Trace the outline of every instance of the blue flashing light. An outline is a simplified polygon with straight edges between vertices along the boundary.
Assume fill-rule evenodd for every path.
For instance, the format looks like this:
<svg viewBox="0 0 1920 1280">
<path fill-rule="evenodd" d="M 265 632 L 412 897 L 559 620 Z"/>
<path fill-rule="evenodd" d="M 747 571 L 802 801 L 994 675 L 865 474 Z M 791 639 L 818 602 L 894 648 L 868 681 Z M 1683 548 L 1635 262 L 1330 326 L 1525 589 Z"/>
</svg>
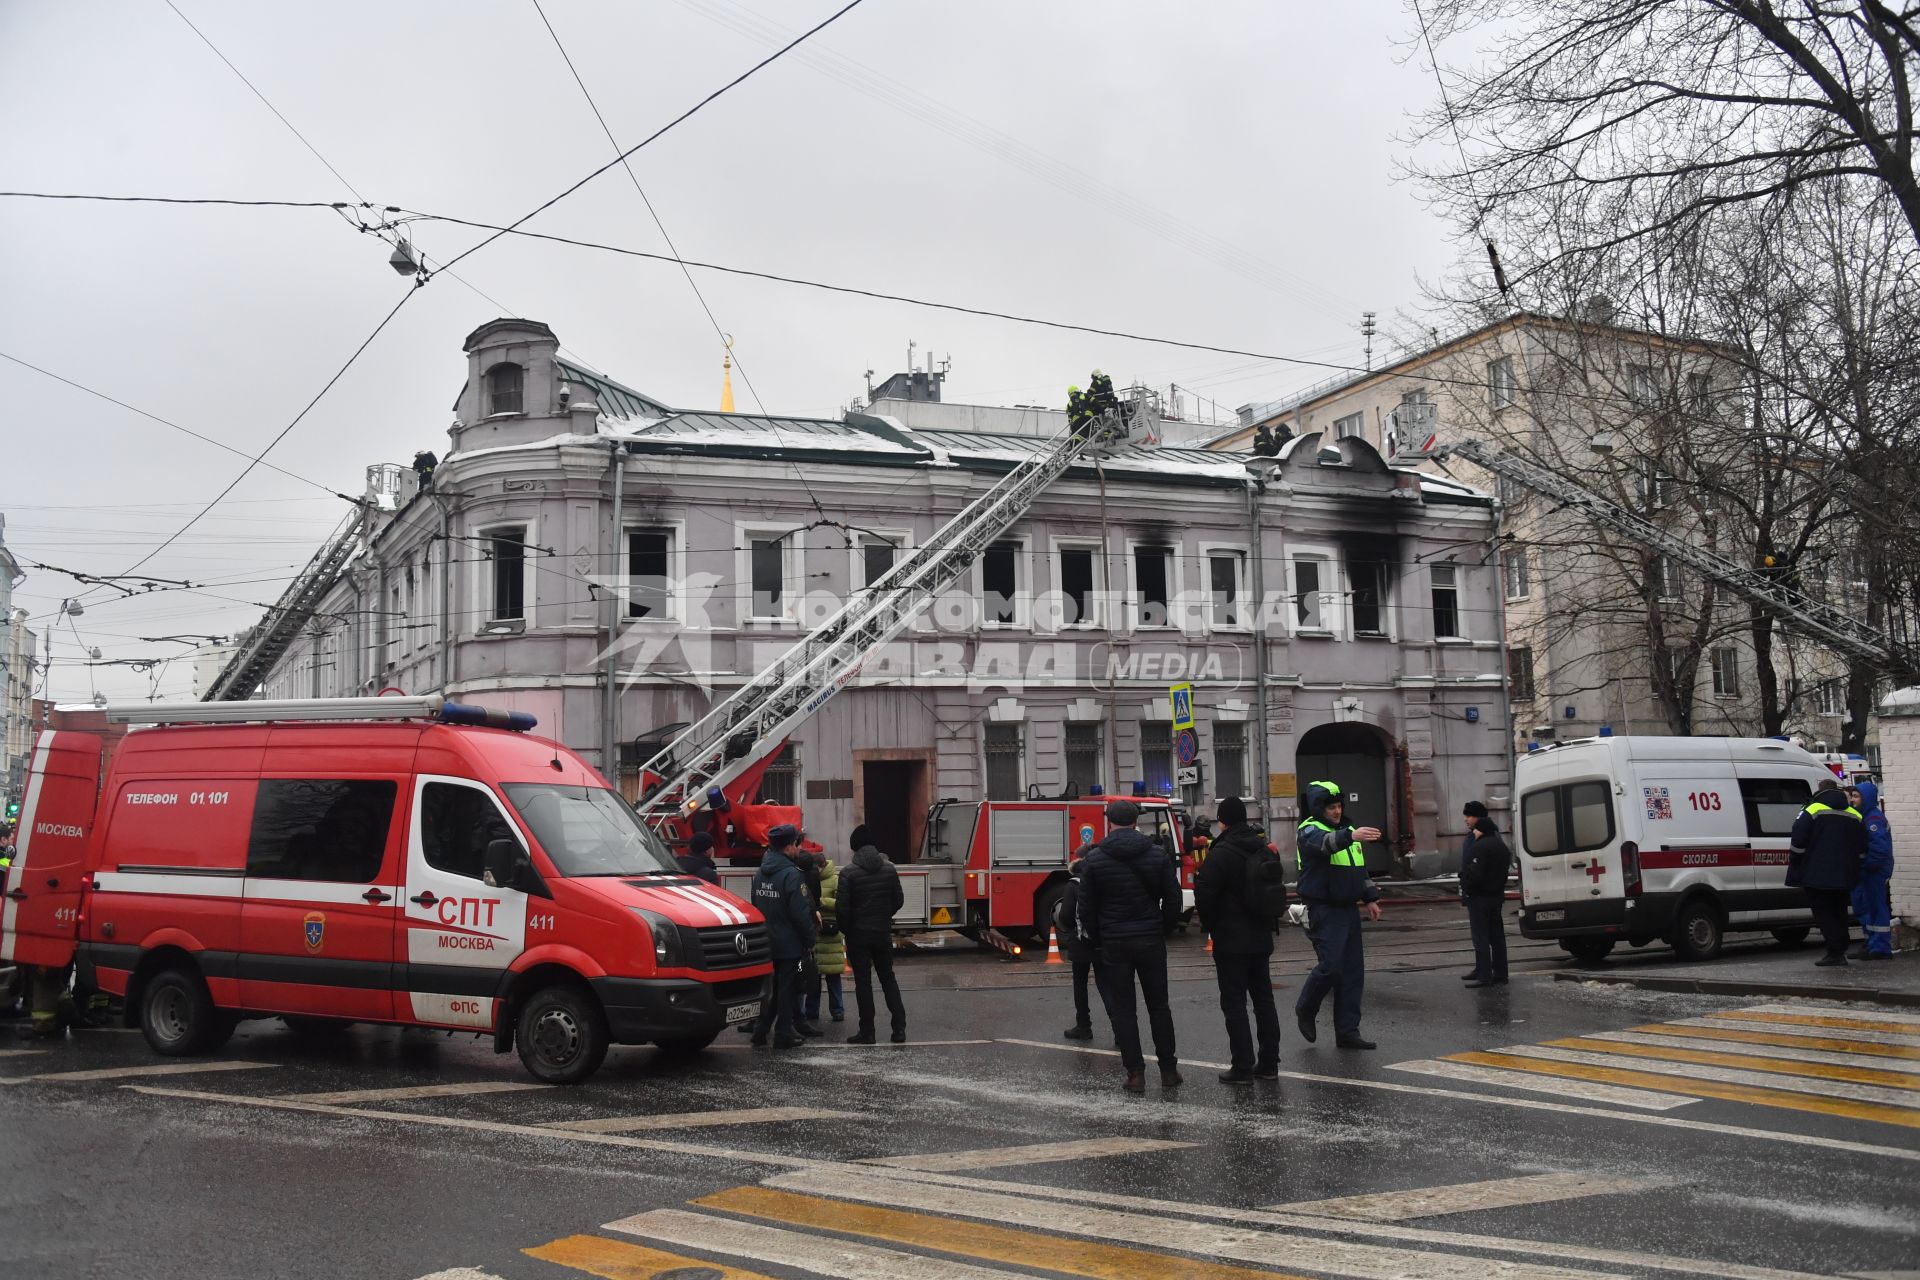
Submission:
<svg viewBox="0 0 1920 1280">
<path fill-rule="evenodd" d="M 1134 780 L 1132 784 L 1132 794 L 1137 797 L 1143 797 L 1148 794 L 1147 785 L 1145 780 Z"/>
<path fill-rule="evenodd" d="M 442 704 L 439 715 L 441 721 L 448 724 L 496 728 L 518 732 L 530 731 L 537 726 L 537 718 L 529 713 L 484 707 L 478 705 L 449 702 Z"/>
<path fill-rule="evenodd" d="M 1541 744 L 1537 741 L 1530 741 L 1527 745 L 1527 749 L 1529 753 L 1541 750 Z"/>
<path fill-rule="evenodd" d="M 1605 738 L 1613 736 L 1614 730 L 1610 724 L 1603 724 L 1598 731 L 1598 736 Z"/>
<path fill-rule="evenodd" d="M 705 792 L 709 807 L 713 812 L 726 812 L 730 810 L 730 804 L 723 790 L 718 787 L 711 787 Z"/>
<path fill-rule="evenodd" d="M 1094 797 L 1103 796 L 1105 793 L 1104 787 L 1098 783 L 1090 784 L 1088 795 Z"/>
</svg>

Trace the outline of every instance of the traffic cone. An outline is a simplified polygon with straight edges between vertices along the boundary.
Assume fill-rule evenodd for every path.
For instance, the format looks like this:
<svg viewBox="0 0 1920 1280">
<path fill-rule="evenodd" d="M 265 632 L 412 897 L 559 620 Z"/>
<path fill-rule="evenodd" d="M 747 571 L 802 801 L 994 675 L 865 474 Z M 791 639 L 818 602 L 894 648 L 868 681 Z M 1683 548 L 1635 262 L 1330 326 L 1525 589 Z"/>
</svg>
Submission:
<svg viewBox="0 0 1920 1280">
<path fill-rule="evenodd" d="M 1045 964 L 1060 964 L 1064 962 L 1058 943 L 1057 930 L 1049 926 L 1048 935 L 1048 950 L 1045 960 Z"/>
</svg>

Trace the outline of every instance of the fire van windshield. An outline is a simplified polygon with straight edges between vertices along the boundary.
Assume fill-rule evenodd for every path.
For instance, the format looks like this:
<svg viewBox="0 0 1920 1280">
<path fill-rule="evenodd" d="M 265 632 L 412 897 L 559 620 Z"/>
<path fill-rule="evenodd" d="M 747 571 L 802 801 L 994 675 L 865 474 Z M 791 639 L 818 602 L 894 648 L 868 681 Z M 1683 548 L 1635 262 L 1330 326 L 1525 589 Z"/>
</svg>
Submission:
<svg viewBox="0 0 1920 1280">
<path fill-rule="evenodd" d="M 610 790 L 583 786 L 508 782 L 503 789 L 561 875 L 568 878 L 677 872 L 677 865 L 660 839 Z"/>
</svg>

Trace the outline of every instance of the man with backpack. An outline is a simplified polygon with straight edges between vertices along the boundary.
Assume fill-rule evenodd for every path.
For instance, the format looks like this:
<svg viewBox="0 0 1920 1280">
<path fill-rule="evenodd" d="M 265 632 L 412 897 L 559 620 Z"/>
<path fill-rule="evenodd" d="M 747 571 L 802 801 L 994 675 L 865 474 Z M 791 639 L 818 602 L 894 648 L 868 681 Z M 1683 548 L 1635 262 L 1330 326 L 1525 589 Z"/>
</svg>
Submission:
<svg viewBox="0 0 1920 1280">
<path fill-rule="evenodd" d="M 1105 808 L 1109 834 L 1086 856 L 1079 897 L 1079 913 L 1094 935 L 1104 979 L 1103 992 L 1126 1073 L 1123 1089 L 1134 1094 L 1144 1093 L 1144 1060 L 1136 1011 L 1135 981 L 1146 1003 L 1163 1087 L 1172 1088 L 1183 1083 L 1177 1061 L 1174 1025 L 1169 1003 L 1166 937 L 1178 926 L 1182 910 L 1182 896 L 1172 859 L 1158 843 L 1135 828 L 1140 808 L 1130 799 L 1114 799 Z"/>
<path fill-rule="evenodd" d="M 1220 800 L 1216 817 L 1224 830 L 1215 838 L 1195 880 L 1195 905 L 1202 926 L 1211 937 L 1220 1000 L 1230 1044 L 1230 1069 L 1218 1077 L 1224 1083 L 1239 1085 L 1278 1078 L 1280 1023 L 1272 991 L 1270 964 L 1277 924 L 1286 907 L 1284 868 L 1262 828 L 1249 822 L 1244 802 L 1236 796 Z M 1258 1039 L 1250 1032 L 1247 1011 L 1251 1000 Z"/>
</svg>

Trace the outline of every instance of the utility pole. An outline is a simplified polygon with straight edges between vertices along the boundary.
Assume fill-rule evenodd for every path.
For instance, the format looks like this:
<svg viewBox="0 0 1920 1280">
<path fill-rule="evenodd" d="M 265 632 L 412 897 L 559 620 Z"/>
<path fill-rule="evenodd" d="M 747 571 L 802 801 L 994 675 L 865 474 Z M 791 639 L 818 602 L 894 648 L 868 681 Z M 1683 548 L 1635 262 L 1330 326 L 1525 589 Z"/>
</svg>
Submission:
<svg viewBox="0 0 1920 1280">
<path fill-rule="evenodd" d="M 1363 317 L 1360 328 L 1365 342 L 1365 368 L 1370 372 L 1373 340 L 1377 332 L 1377 314 L 1374 310 L 1363 311 Z"/>
</svg>

